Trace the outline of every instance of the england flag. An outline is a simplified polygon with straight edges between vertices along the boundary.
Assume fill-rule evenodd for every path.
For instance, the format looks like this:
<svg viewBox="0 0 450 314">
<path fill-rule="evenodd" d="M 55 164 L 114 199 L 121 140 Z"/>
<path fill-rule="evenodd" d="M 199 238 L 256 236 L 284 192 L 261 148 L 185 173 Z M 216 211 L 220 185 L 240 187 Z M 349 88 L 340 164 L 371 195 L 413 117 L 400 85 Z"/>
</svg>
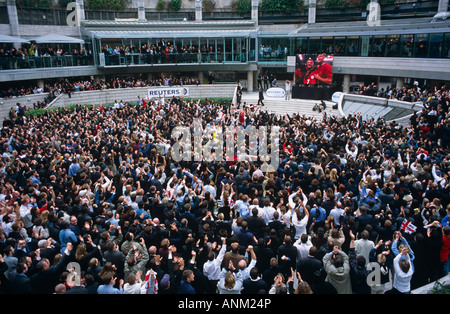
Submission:
<svg viewBox="0 0 450 314">
<path fill-rule="evenodd" d="M 405 231 L 407 233 L 413 234 L 416 230 L 416 226 L 414 226 L 411 222 L 406 219 L 404 219 L 402 224 L 401 229 Z"/>
</svg>

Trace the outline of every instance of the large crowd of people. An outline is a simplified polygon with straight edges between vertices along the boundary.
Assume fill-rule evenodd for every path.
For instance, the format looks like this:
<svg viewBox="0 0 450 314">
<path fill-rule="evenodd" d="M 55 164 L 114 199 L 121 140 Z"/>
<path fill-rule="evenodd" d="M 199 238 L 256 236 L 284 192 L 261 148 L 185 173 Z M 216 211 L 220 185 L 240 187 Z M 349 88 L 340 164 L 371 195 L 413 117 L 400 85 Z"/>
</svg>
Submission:
<svg viewBox="0 0 450 314">
<path fill-rule="evenodd" d="M 39 86 L 38 84 L 24 84 L 19 87 L 7 86 L 9 87 L 0 90 L 0 97 L 6 99 L 10 99 L 14 97 L 21 97 L 29 95 L 45 93 L 58 95 L 62 93 L 70 93 L 82 91 L 121 88 L 127 88 L 153 86 L 173 86 L 196 85 L 202 84 L 197 76 L 183 76 L 179 74 L 171 74 L 169 75 L 156 77 L 148 79 L 132 76 L 128 77 L 118 77 L 114 76 L 103 79 L 98 79 L 94 80 L 90 78 L 80 79 L 72 79 L 52 80 L 45 82 L 43 86 Z"/>
<path fill-rule="evenodd" d="M 5 294 L 238 294 L 338 294 L 407 293 L 448 274 L 450 241 L 449 168 L 450 164 L 449 137 L 450 123 L 448 110 L 450 95 L 444 87 L 429 92 L 422 111 L 414 113 L 408 127 L 385 121 L 381 118 L 364 120 L 358 115 L 339 117 L 324 115 L 321 120 L 299 114 L 280 116 L 246 103 L 240 109 L 230 110 L 230 104 L 212 102 L 207 99 L 197 102 L 175 98 L 163 104 L 156 100 L 110 107 L 78 106 L 73 110 L 64 107 L 39 116 L 27 116 L 24 110 L 1 128 L 0 195 L 0 291 Z M 195 118 L 202 118 L 203 125 L 220 129 L 232 125 L 275 126 L 280 132 L 280 166 L 273 172 L 261 172 L 262 160 L 249 158 L 222 161 L 175 161 L 172 153 L 174 140 L 171 136 L 175 126 L 190 126 Z M 379 270 L 373 283 L 369 263 Z"/>
</svg>

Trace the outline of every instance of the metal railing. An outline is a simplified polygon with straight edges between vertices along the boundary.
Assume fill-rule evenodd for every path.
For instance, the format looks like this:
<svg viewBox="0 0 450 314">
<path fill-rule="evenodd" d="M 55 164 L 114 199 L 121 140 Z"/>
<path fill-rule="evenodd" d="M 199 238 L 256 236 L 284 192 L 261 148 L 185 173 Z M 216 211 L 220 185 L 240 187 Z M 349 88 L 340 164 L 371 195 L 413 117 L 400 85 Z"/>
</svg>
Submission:
<svg viewBox="0 0 450 314">
<path fill-rule="evenodd" d="M 28 57 L 23 58 L 21 57 L 0 57 L 0 69 L 4 70 L 27 69 L 40 68 L 67 67 L 78 66 L 85 66 L 94 65 L 93 58 L 92 56 L 70 55 L 65 55 L 61 56 L 50 56 Z"/>
</svg>

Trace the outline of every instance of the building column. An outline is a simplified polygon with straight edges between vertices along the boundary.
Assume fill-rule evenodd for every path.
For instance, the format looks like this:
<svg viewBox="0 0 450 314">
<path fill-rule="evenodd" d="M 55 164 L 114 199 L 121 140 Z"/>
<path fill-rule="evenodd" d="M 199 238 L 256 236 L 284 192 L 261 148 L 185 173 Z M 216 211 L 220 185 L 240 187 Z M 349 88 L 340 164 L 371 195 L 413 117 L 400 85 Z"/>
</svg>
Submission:
<svg viewBox="0 0 450 314">
<path fill-rule="evenodd" d="M 44 88 L 44 80 L 40 79 L 37 80 L 37 84 L 40 88 Z"/>
<path fill-rule="evenodd" d="M 309 0 L 308 5 L 308 24 L 314 24 L 316 21 L 316 0 Z"/>
<path fill-rule="evenodd" d="M 259 0 L 251 0 L 251 19 L 256 22 L 258 21 L 259 11 Z"/>
<path fill-rule="evenodd" d="M 195 20 L 198 21 L 202 21 L 202 0 L 195 0 Z"/>
<path fill-rule="evenodd" d="M 138 20 L 140 21 L 144 21 L 146 20 L 145 15 L 145 13 L 144 0 L 138 0 Z"/>
<path fill-rule="evenodd" d="M 404 78 L 396 78 L 396 89 L 401 89 L 404 85 Z"/>
<path fill-rule="evenodd" d="M 438 12 L 447 12 L 448 10 L 449 0 L 439 0 L 438 8 Z"/>
<path fill-rule="evenodd" d="M 348 74 L 344 74 L 343 79 L 343 93 L 349 93 L 350 91 L 350 75 Z"/>
<path fill-rule="evenodd" d="M 85 19 L 85 13 L 84 4 L 84 0 L 76 0 L 78 12 L 77 11 L 78 17 L 78 21 L 86 20 Z"/>
<path fill-rule="evenodd" d="M 20 36 L 19 24 L 18 17 L 17 9 L 15 0 L 8 0 L 6 1 L 7 5 L 7 10 L 10 28 L 10 35 L 13 36 Z M 21 44 L 19 43 L 15 43 L 13 44 L 15 48 L 19 48 Z"/>
<path fill-rule="evenodd" d="M 247 92 L 253 92 L 254 88 L 254 71 L 247 71 Z"/>
<path fill-rule="evenodd" d="M 201 71 L 199 71 L 198 74 L 198 79 L 200 83 L 200 84 L 204 84 L 204 73 Z"/>
</svg>

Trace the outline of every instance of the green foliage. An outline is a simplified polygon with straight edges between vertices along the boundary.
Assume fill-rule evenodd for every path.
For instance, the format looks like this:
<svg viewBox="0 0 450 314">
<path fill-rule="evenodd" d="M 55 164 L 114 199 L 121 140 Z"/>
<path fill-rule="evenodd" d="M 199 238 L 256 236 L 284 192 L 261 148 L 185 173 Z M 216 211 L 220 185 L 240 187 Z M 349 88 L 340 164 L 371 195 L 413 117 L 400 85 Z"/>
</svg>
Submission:
<svg viewBox="0 0 450 314">
<path fill-rule="evenodd" d="M 360 7 L 364 10 L 366 10 L 367 6 L 371 1 L 369 0 L 361 0 L 360 3 Z"/>
<path fill-rule="evenodd" d="M 211 102 L 220 104 L 225 103 L 231 103 L 232 99 L 233 98 L 227 97 L 208 97 L 208 100 Z M 199 98 L 184 98 L 182 99 L 188 102 L 190 102 L 192 99 L 195 103 L 196 102 L 199 100 Z M 205 100 L 206 99 L 200 99 L 200 101 L 201 104 L 203 104 Z"/>
<path fill-rule="evenodd" d="M 263 0 L 260 2 L 259 9 L 260 9 L 262 13 L 286 13 L 288 14 L 293 13 L 299 11 L 300 8 L 302 4 L 302 1 L 296 0 Z"/>
<path fill-rule="evenodd" d="M 74 2 L 74 0 L 58 0 L 58 6 L 61 8 L 66 9 L 68 4 L 72 2 Z"/>
<path fill-rule="evenodd" d="M 171 0 L 171 9 L 174 11 L 179 11 L 181 8 L 181 0 Z"/>
<path fill-rule="evenodd" d="M 52 1 L 50 0 L 18 0 L 16 1 L 16 5 L 18 8 L 31 9 L 51 9 L 52 7 Z"/>
<path fill-rule="evenodd" d="M 210 12 L 214 11 L 216 4 L 213 0 L 203 0 L 203 8 L 206 12 Z"/>
<path fill-rule="evenodd" d="M 73 112 L 77 106 L 77 104 L 72 104 L 65 107 L 53 107 L 46 109 L 47 108 L 35 109 L 29 109 L 25 111 L 25 115 L 31 117 L 40 116 L 55 111 L 68 111 Z M 232 98 L 228 97 L 209 97 L 208 100 L 218 104 L 227 103 L 231 103 Z M 205 99 L 196 98 L 183 98 L 183 100 L 189 102 L 192 100 L 196 102 L 200 99 L 200 103 L 204 103 Z M 81 104 L 82 107 L 87 107 L 92 110 L 92 104 Z M 132 106 L 134 106 L 138 104 L 135 102 L 126 102 Z M 102 107 L 111 107 L 115 104 L 107 104 Z M 94 105 L 95 108 L 99 107 L 99 105 Z"/>
<path fill-rule="evenodd" d="M 442 282 L 436 281 L 433 286 L 431 290 L 427 293 L 430 294 L 450 294 L 450 285 L 441 283 Z"/>
<path fill-rule="evenodd" d="M 349 4 L 350 3 L 346 0 L 326 0 L 325 7 L 328 9 L 333 9 L 344 10 L 348 8 Z"/>
<path fill-rule="evenodd" d="M 249 13 L 251 10 L 251 0 L 236 0 L 235 2 L 236 10 L 239 14 L 243 15 Z"/>
<path fill-rule="evenodd" d="M 122 10 L 126 8 L 127 8 L 128 2 L 127 4 L 127 0 L 88 0 L 86 5 L 88 9 L 97 10 Z"/>
<path fill-rule="evenodd" d="M 158 1 L 155 8 L 157 9 L 155 10 L 164 10 L 165 6 L 164 0 L 158 0 Z"/>
</svg>

